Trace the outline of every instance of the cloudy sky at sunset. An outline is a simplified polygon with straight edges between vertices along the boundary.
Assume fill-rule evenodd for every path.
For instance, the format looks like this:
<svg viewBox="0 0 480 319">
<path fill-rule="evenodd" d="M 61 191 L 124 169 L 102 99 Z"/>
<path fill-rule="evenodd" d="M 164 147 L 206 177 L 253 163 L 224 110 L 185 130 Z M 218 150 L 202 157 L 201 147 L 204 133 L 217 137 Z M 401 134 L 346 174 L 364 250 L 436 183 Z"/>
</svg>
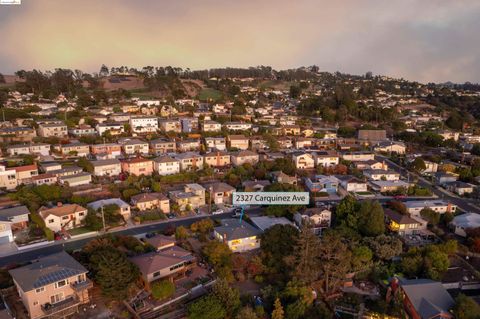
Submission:
<svg viewBox="0 0 480 319">
<path fill-rule="evenodd" d="M 243 67 L 267 64 L 279 69 L 317 64 L 321 70 L 362 74 L 367 71 L 426 82 L 431 81 L 480 82 L 480 1 L 446 0 L 347 0 L 331 1 L 309 0 L 151 0 L 67 0 L 22 0 L 21 6 L 0 6 L 0 73 L 9 74 L 19 69 L 52 69 L 56 67 L 79 69 L 90 72 L 97 71 L 103 62 L 109 67 L 125 65 L 133 67 L 170 65 L 194 69 L 230 66 Z"/>
</svg>

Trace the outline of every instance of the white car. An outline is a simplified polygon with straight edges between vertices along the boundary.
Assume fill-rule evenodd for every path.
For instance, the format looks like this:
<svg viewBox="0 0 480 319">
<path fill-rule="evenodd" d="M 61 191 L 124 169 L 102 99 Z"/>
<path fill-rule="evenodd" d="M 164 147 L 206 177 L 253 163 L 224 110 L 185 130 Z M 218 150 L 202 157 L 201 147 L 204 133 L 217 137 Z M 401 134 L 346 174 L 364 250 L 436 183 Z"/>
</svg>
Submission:
<svg viewBox="0 0 480 319">
<path fill-rule="evenodd" d="M 225 212 L 221 209 L 215 211 L 214 212 L 213 210 L 212 215 L 220 214 L 223 214 Z"/>
</svg>

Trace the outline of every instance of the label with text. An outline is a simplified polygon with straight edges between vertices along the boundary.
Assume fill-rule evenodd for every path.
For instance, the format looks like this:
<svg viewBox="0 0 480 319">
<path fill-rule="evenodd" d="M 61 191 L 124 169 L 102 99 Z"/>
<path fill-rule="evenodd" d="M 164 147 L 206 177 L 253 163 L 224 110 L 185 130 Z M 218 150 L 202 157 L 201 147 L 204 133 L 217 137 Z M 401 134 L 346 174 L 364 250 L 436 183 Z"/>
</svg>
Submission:
<svg viewBox="0 0 480 319">
<path fill-rule="evenodd" d="M 233 192 L 233 205 L 309 205 L 309 192 Z"/>
</svg>

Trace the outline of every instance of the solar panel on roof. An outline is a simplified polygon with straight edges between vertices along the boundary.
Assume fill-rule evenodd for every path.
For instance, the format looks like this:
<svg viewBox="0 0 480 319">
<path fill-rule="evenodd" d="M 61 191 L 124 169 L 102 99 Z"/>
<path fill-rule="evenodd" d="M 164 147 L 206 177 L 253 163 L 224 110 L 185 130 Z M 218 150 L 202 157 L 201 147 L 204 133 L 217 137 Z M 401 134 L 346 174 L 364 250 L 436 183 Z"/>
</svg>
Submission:
<svg viewBox="0 0 480 319">
<path fill-rule="evenodd" d="M 49 284 L 80 274 L 81 272 L 77 270 L 73 269 L 69 269 L 65 268 L 67 269 L 63 269 L 49 273 L 45 275 L 40 276 L 34 284 L 34 288 L 37 288 L 42 287 Z"/>
</svg>

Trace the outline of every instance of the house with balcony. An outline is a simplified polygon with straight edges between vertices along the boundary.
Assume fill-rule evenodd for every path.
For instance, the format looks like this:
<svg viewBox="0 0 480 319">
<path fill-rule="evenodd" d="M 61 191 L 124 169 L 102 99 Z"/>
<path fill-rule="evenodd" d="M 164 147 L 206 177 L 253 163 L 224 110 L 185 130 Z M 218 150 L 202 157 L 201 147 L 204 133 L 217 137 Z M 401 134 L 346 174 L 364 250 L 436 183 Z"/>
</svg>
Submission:
<svg viewBox="0 0 480 319">
<path fill-rule="evenodd" d="M 313 169 L 315 166 L 315 160 L 312 154 L 303 152 L 297 152 L 292 154 L 292 159 L 297 169 Z"/>
<path fill-rule="evenodd" d="M 20 144 L 9 146 L 7 148 L 7 152 L 10 156 L 25 155 L 41 155 L 46 156 L 50 155 L 50 148 L 51 148 L 49 144 L 45 144 L 40 143 L 36 144 Z"/>
<path fill-rule="evenodd" d="M 254 165 L 258 163 L 259 161 L 259 155 L 255 152 L 247 150 L 243 150 L 245 151 L 240 151 L 232 153 L 231 156 L 231 161 L 234 166 L 240 166 L 247 163 Z"/>
<path fill-rule="evenodd" d="M 205 132 L 220 132 L 221 130 L 221 124 L 215 121 L 209 120 L 205 120 L 202 124 L 202 131 Z"/>
<path fill-rule="evenodd" d="M 9 170 L 14 171 L 16 176 L 17 184 L 31 184 L 32 182 L 32 178 L 38 175 L 38 168 L 36 164 L 31 164 L 33 165 L 29 165 L 19 166 L 6 169 Z"/>
<path fill-rule="evenodd" d="M 158 118 L 155 116 L 131 116 L 129 122 L 131 129 L 133 133 L 141 134 L 148 133 L 156 133 L 158 130 Z"/>
<path fill-rule="evenodd" d="M 57 232 L 66 229 L 71 229 L 82 225 L 86 217 L 87 213 L 87 209 L 79 205 L 75 204 L 66 204 L 58 203 L 55 207 L 51 208 L 41 207 L 38 212 L 39 216 L 44 220 L 45 226 L 52 230 L 52 231 Z"/>
<path fill-rule="evenodd" d="M 124 154 L 129 155 L 140 154 L 145 155 L 149 154 L 149 145 L 147 142 L 137 139 L 127 138 L 123 138 L 118 141 L 121 146 Z"/>
<path fill-rule="evenodd" d="M 168 153 L 172 153 L 176 152 L 176 144 L 174 140 L 167 139 L 163 138 L 158 138 L 160 139 L 155 139 L 150 141 L 149 143 L 151 152 L 152 153 L 156 155 L 160 155 Z"/>
<path fill-rule="evenodd" d="M 206 137 L 205 140 L 205 142 L 207 149 L 213 150 L 224 151 L 226 150 L 226 141 L 224 137 Z"/>
<path fill-rule="evenodd" d="M 165 155 L 157 157 L 153 161 L 154 167 L 154 171 L 155 171 L 160 175 L 162 176 L 176 174 L 180 172 L 180 161 L 169 156 Z"/>
<path fill-rule="evenodd" d="M 116 136 L 124 133 L 125 132 L 124 125 L 123 123 L 98 123 L 96 127 L 97 133 L 101 136 L 108 133 L 108 134 L 112 136 Z"/>
<path fill-rule="evenodd" d="M 389 209 L 384 210 L 385 215 L 385 219 L 387 228 L 392 232 L 396 233 L 401 236 L 411 235 L 415 235 L 419 233 L 419 231 L 426 229 L 428 222 L 424 220 L 419 217 L 410 217 L 409 215 L 405 215 Z"/>
<path fill-rule="evenodd" d="M 93 167 L 93 175 L 96 176 L 117 176 L 121 174 L 121 162 L 117 159 L 104 159 L 106 160 L 101 160 L 91 161 L 91 163 Z"/>
<path fill-rule="evenodd" d="M 252 250 L 256 249 L 260 247 L 260 236 L 262 231 L 254 227 L 245 221 L 241 221 L 237 219 L 224 219 L 220 221 L 221 224 L 222 225 L 214 228 L 214 235 L 217 240 L 227 244 L 230 249 L 234 252 L 243 252 Z"/>
<path fill-rule="evenodd" d="M 37 186 L 44 185 L 52 185 L 57 183 L 58 181 L 58 179 L 56 175 L 49 173 L 43 173 L 45 174 L 40 174 L 36 176 L 32 177 L 32 183 Z"/>
<path fill-rule="evenodd" d="M 184 153 L 180 153 L 173 156 L 176 159 L 180 162 L 180 170 L 183 171 L 195 171 L 203 168 L 204 166 L 204 157 L 201 155 L 197 153 L 191 152 L 188 152 Z"/>
<path fill-rule="evenodd" d="M 206 191 L 204 187 L 195 183 L 191 183 L 193 184 L 188 184 L 184 185 L 184 189 L 176 191 L 169 191 L 169 197 L 173 203 L 177 204 L 181 211 L 187 210 L 188 208 L 195 209 L 205 205 L 205 191 Z"/>
<path fill-rule="evenodd" d="M 308 208 L 301 212 L 295 213 L 294 217 L 294 221 L 296 225 L 300 228 L 307 223 L 312 227 L 315 234 L 317 235 L 321 235 L 322 231 L 327 228 L 330 228 L 331 225 L 332 213 L 330 210 L 318 207 L 313 208 Z"/>
<path fill-rule="evenodd" d="M 214 151 L 204 155 L 204 161 L 205 165 L 207 165 L 211 167 L 221 168 L 222 167 L 229 166 L 231 163 L 231 155 L 223 151 Z"/>
<path fill-rule="evenodd" d="M 368 178 L 369 180 L 378 181 L 382 180 L 387 181 L 399 181 L 400 179 L 400 175 L 398 172 L 391 170 L 373 170 L 367 169 L 362 172 L 364 176 Z"/>
<path fill-rule="evenodd" d="M 145 159 L 140 157 L 137 158 L 129 159 L 122 161 L 121 162 L 122 172 L 132 175 L 140 176 L 143 175 L 148 176 L 152 175 L 152 174 L 154 170 L 153 165 L 153 161 L 149 159 Z"/>
<path fill-rule="evenodd" d="M 160 209 L 163 213 L 167 214 L 170 213 L 170 206 L 169 199 L 162 193 L 155 192 L 153 193 L 144 193 L 135 195 L 131 197 L 131 201 L 132 205 L 140 211 L 144 211 L 156 209 Z"/>
<path fill-rule="evenodd" d="M 232 197 L 233 193 L 236 189 L 228 184 L 227 184 L 223 182 L 218 182 L 216 183 L 212 183 L 204 185 L 205 188 L 208 192 L 210 196 L 210 200 L 215 204 L 218 205 L 222 205 L 226 204 L 231 205 L 232 203 Z"/>
<path fill-rule="evenodd" d="M 19 296 L 25 308 L 29 318 L 33 319 L 48 318 L 66 318 L 78 313 L 81 306 L 90 302 L 89 289 L 93 288 L 93 283 L 86 277 L 88 270 L 84 267 L 71 256 L 64 251 L 40 258 L 24 266 L 9 270 L 11 276 Z"/>
<path fill-rule="evenodd" d="M 339 158 L 338 154 L 334 151 L 318 151 L 320 152 L 315 152 L 312 154 L 315 162 L 315 166 L 318 167 L 323 167 L 327 168 L 329 167 L 333 167 L 339 164 Z"/>
<path fill-rule="evenodd" d="M 244 131 L 249 130 L 252 128 L 252 124 L 251 123 L 235 122 L 228 122 L 223 124 L 223 127 L 230 131 Z"/>
<path fill-rule="evenodd" d="M 98 134 L 94 127 L 89 126 L 91 125 L 82 124 L 75 127 L 68 129 L 68 134 L 69 134 L 74 137 L 91 136 Z"/>
</svg>

